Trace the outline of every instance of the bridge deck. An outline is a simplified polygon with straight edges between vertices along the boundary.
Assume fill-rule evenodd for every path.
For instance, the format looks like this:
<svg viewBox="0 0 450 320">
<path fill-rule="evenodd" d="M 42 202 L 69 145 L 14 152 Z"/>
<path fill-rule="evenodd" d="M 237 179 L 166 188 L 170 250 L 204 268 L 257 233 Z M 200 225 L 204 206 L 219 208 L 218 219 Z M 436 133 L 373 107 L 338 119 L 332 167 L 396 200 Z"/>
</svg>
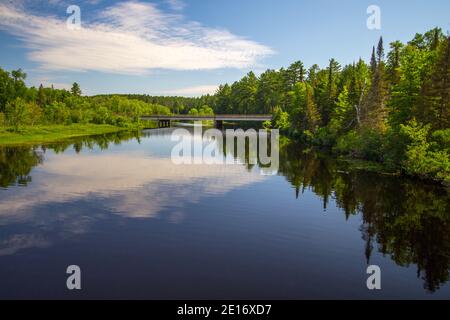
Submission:
<svg viewBox="0 0 450 320">
<path fill-rule="evenodd" d="M 272 115 L 217 115 L 205 116 L 183 115 L 152 115 L 150 116 L 142 116 L 141 119 L 146 120 L 160 120 L 183 121 L 181 120 L 190 121 L 257 121 L 261 122 L 263 121 L 272 120 Z"/>
</svg>

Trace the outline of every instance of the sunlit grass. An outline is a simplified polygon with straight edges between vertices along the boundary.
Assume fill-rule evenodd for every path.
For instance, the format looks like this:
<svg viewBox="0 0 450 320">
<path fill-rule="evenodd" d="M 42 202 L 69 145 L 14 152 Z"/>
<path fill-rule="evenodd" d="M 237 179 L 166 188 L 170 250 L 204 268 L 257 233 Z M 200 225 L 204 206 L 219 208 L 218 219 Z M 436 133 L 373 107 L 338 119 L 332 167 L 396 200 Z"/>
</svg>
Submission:
<svg viewBox="0 0 450 320">
<path fill-rule="evenodd" d="M 110 125 L 84 124 L 73 124 L 71 125 L 46 125 L 23 127 L 17 132 L 13 132 L 12 128 L 4 127 L 0 127 L 0 145 L 7 145 L 30 144 L 50 142 L 58 141 L 75 137 L 104 134 L 126 130 L 128 129 Z"/>
</svg>

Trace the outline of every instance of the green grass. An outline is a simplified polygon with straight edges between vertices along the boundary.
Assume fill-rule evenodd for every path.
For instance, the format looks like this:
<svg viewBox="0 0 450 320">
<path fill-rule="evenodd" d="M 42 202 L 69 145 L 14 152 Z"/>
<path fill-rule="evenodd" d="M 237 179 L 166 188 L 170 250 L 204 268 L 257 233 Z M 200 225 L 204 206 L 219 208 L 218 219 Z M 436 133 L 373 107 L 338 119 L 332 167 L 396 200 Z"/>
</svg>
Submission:
<svg viewBox="0 0 450 320">
<path fill-rule="evenodd" d="M 117 132 L 126 130 L 128 129 L 110 125 L 82 124 L 74 124 L 70 125 L 44 125 L 29 127 L 24 127 L 19 130 L 19 132 L 13 132 L 10 128 L 0 127 L 0 145 L 9 145 L 34 144 L 59 141 L 71 138 L 83 136 L 97 135 Z"/>
</svg>

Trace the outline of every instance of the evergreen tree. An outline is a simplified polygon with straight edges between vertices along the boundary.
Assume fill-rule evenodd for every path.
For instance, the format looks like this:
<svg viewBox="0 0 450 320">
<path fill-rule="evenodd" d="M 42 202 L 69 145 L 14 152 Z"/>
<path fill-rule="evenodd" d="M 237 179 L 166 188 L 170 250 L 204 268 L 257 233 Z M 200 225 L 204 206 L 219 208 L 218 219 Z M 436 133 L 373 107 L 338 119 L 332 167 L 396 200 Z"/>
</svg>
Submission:
<svg viewBox="0 0 450 320">
<path fill-rule="evenodd" d="M 45 107 L 46 103 L 46 96 L 44 88 L 42 84 L 41 83 L 38 90 L 37 103 L 41 108 Z"/>
<path fill-rule="evenodd" d="M 324 127 L 328 124 L 330 120 L 332 112 L 333 112 L 338 95 L 338 90 L 337 86 L 338 82 L 338 78 L 340 70 L 340 64 L 334 59 L 330 59 L 328 68 L 327 69 L 327 80 L 325 96 L 325 101 L 322 102 L 320 113 Z"/>
<path fill-rule="evenodd" d="M 386 86 L 384 76 L 384 56 L 383 41 L 381 37 L 377 46 L 376 57 L 374 55 L 374 50 L 372 54 L 372 62 L 371 66 L 372 72 L 372 81 L 370 89 L 366 97 L 361 116 L 361 122 L 364 127 L 376 130 L 380 132 L 384 132 L 386 128 L 385 126 L 386 114 Z M 377 61 L 374 66 L 373 60 Z"/>
<path fill-rule="evenodd" d="M 397 85 L 400 80 L 400 75 L 401 75 L 399 71 L 400 63 L 401 52 L 403 47 L 403 44 L 399 41 L 395 41 L 390 44 L 391 51 L 388 53 L 387 64 L 387 75 L 389 82 L 391 86 L 396 85 Z"/>
<path fill-rule="evenodd" d="M 418 120 L 425 124 L 429 124 L 435 129 L 444 129 L 450 127 L 450 114 L 449 110 L 450 90 L 450 36 L 439 44 L 437 56 L 433 65 L 431 75 L 425 79 L 421 96 L 419 100 L 418 107 L 416 112 Z"/>
<path fill-rule="evenodd" d="M 81 96 L 82 92 L 80 87 L 78 83 L 76 82 L 74 82 L 71 89 L 71 93 L 76 96 Z"/>
<path fill-rule="evenodd" d="M 377 61 L 375 53 L 375 46 L 373 46 L 372 54 L 371 56 L 370 67 L 372 74 L 375 74 L 377 66 Z"/>
</svg>

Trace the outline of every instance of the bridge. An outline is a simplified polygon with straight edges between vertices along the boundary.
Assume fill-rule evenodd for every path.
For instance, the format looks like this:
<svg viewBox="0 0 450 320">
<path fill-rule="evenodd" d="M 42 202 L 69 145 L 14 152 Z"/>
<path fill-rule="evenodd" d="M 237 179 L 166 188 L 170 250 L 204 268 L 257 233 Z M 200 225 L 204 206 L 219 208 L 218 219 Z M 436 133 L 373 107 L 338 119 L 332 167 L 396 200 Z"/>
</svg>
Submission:
<svg viewBox="0 0 450 320">
<path fill-rule="evenodd" d="M 244 121 L 251 122 L 263 122 L 272 120 L 272 115 L 203 115 L 199 116 L 195 115 L 152 115 L 148 116 L 141 116 L 141 120 L 149 120 L 158 121 L 158 127 L 161 128 L 170 127 L 172 121 L 214 121 L 216 127 L 222 128 L 224 120 L 225 121 L 240 122 Z"/>
</svg>

